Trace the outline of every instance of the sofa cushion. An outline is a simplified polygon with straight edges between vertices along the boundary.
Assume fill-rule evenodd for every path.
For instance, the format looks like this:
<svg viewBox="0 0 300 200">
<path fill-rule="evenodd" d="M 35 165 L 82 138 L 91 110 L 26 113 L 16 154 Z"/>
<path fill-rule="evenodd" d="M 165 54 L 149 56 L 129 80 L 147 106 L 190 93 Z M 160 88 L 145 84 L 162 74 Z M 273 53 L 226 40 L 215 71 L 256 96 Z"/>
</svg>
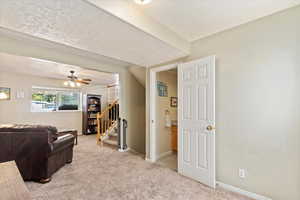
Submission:
<svg viewBox="0 0 300 200">
<path fill-rule="evenodd" d="M 42 132 L 48 133 L 50 142 L 52 142 L 56 140 L 58 136 L 57 130 L 56 127 L 50 126 L 40 125 L 36 125 L 12 124 L 2 124 L 4 125 L 0 125 L 0 133 L 3 132 L 9 133 L 10 132 L 30 133 L 33 132 Z"/>
</svg>

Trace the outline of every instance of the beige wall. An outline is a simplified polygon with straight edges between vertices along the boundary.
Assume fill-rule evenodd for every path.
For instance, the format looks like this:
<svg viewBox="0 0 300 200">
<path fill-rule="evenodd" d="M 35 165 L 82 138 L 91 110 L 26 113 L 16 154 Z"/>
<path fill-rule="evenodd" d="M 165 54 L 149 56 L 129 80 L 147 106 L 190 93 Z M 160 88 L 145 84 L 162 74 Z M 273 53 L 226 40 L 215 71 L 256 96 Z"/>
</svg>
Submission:
<svg viewBox="0 0 300 200">
<path fill-rule="evenodd" d="M 216 73 L 216 121 L 217 129 L 216 133 L 217 155 L 217 180 L 257 193 L 271 197 L 275 200 L 287 199 L 292 200 L 300 200 L 300 194 L 300 91 L 300 28 L 299 24 L 300 18 L 300 7 L 290 10 L 237 28 L 194 43 L 192 47 L 192 55 L 188 58 L 191 60 L 215 54 L 217 58 Z M 247 179 L 241 179 L 237 176 L 239 167 L 247 170 Z"/>
<path fill-rule="evenodd" d="M 177 108 L 175 107 L 171 107 L 170 104 L 170 98 L 173 97 L 177 97 L 177 73 L 172 71 L 164 71 L 162 72 L 158 72 L 157 75 L 157 81 L 160 81 L 165 83 L 168 87 L 168 97 L 161 97 L 157 95 L 156 100 L 156 111 L 157 127 L 156 125 L 157 131 L 157 135 L 156 139 L 157 147 L 156 151 L 157 153 L 156 157 L 158 158 L 162 156 L 166 153 L 171 151 L 171 129 L 170 127 L 166 127 L 166 121 L 165 112 L 166 110 L 170 111 L 170 116 L 171 120 L 176 120 L 177 122 Z"/>
<path fill-rule="evenodd" d="M 11 100 L 7 101 L 0 101 L 0 124 L 7 123 L 17 123 L 36 124 L 51 125 L 56 127 L 59 129 L 77 129 L 81 134 L 82 126 L 82 111 L 70 112 L 31 112 L 31 98 L 32 86 L 51 87 L 63 87 L 63 82 L 60 80 L 51 79 L 13 73 L 8 73 L 0 72 L 0 87 L 6 87 L 11 88 Z M 24 92 L 24 98 L 16 98 L 17 91 L 20 91 Z M 1 62 L 0 65 L 1 68 Z"/>
<path fill-rule="evenodd" d="M 64 88 L 63 80 L 52 79 L 15 73 L 0 72 L 0 87 L 6 87 L 11 88 L 11 100 L 7 101 L 0 101 L 0 123 L 17 123 L 38 124 L 51 125 L 56 127 L 59 129 L 76 129 L 80 134 L 82 131 L 82 111 L 75 112 L 71 111 L 55 112 L 31 112 L 31 92 L 33 86 L 43 87 Z M 86 86 L 79 90 L 83 94 L 94 94 L 102 96 L 101 102 L 103 110 L 107 105 L 107 88 L 104 86 Z M 16 93 L 21 90 L 25 94 L 24 98 L 17 98 Z M 1 62 L 0 65 L 1 68 Z"/>
<path fill-rule="evenodd" d="M 26 56 L 58 62 L 82 67 L 107 72 L 119 73 L 120 83 L 121 87 L 120 94 L 120 113 L 121 117 L 127 119 L 129 124 L 128 133 L 130 141 L 128 141 L 129 147 L 141 152 L 145 152 L 145 132 L 145 88 L 143 88 L 129 72 L 127 68 L 114 65 L 105 64 L 94 55 L 93 56 L 89 56 L 84 53 L 82 55 L 74 51 L 70 53 L 64 48 L 59 49 L 55 47 L 45 47 L 29 40 L 21 39 L 15 39 L 16 36 L 12 37 L 8 37 L 0 34 L 0 52 L 8 53 L 16 55 Z M 139 106 L 137 106 L 132 102 L 139 102 Z M 134 137 L 130 139 L 131 133 Z"/>
<path fill-rule="evenodd" d="M 300 200 L 300 194 L 300 91 L 300 28 L 299 24 L 300 18 L 300 6 L 230 30 L 192 43 L 191 56 L 186 60 L 192 60 L 215 54 L 217 59 L 216 68 L 216 152 L 217 180 L 249 191 L 270 197 L 274 200 Z M 247 170 L 246 179 L 239 179 L 238 174 L 239 167 Z M 149 155 L 149 143 L 147 143 L 147 155 Z M 147 139 L 149 139 L 149 130 L 147 129 Z M 146 124 L 149 128 L 149 116 Z M 149 76 L 147 87 L 149 89 Z"/>
<path fill-rule="evenodd" d="M 127 138 L 128 146 L 132 149 L 138 152 L 145 154 L 145 135 L 146 131 L 145 129 L 146 125 L 145 116 L 146 118 L 145 107 L 145 89 L 134 77 L 129 71 L 127 71 L 124 78 L 127 80 L 124 85 L 121 85 L 121 89 L 125 92 L 126 99 L 123 105 L 127 111 L 128 127 L 127 131 L 128 133 Z"/>
</svg>

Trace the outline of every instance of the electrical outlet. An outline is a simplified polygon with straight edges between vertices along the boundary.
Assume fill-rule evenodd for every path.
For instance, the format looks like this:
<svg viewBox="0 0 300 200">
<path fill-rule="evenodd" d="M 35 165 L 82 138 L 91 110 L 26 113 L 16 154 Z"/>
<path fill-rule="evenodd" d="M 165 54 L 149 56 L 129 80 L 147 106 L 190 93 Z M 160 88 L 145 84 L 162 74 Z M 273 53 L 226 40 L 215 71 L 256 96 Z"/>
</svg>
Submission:
<svg viewBox="0 0 300 200">
<path fill-rule="evenodd" d="M 246 177 L 246 173 L 245 169 L 239 169 L 239 177 L 241 178 L 245 178 Z"/>
</svg>

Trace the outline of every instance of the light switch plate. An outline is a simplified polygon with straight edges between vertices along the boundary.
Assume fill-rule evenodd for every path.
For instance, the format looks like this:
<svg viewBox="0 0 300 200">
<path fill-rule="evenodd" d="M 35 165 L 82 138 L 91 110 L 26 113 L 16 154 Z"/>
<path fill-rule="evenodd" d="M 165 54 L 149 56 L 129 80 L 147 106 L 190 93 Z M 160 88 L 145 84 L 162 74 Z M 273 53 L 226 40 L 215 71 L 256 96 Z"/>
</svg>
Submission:
<svg viewBox="0 0 300 200">
<path fill-rule="evenodd" d="M 245 169 L 239 169 L 239 177 L 241 178 L 245 178 L 246 177 L 246 173 Z"/>
</svg>

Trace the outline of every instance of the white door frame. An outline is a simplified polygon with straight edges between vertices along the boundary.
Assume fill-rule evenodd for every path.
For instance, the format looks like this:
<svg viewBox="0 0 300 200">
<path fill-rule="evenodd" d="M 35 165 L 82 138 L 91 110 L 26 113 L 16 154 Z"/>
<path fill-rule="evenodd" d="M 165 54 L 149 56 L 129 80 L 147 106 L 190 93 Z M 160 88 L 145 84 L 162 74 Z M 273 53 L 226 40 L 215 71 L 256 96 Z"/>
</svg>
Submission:
<svg viewBox="0 0 300 200">
<path fill-rule="evenodd" d="M 157 88 L 156 80 L 157 82 L 156 73 L 158 72 L 170 70 L 176 68 L 177 68 L 180 63 L 174 63 L 176 64 L 164 65 L 166 66 L 157 67 L 150 69 L 150 146 L 150 160 L 151 162 L 155 162 L 157 161 L 156 148 L 156 140 L 157 136 L 156 125 L 156 100 Z"/>
</svg>

